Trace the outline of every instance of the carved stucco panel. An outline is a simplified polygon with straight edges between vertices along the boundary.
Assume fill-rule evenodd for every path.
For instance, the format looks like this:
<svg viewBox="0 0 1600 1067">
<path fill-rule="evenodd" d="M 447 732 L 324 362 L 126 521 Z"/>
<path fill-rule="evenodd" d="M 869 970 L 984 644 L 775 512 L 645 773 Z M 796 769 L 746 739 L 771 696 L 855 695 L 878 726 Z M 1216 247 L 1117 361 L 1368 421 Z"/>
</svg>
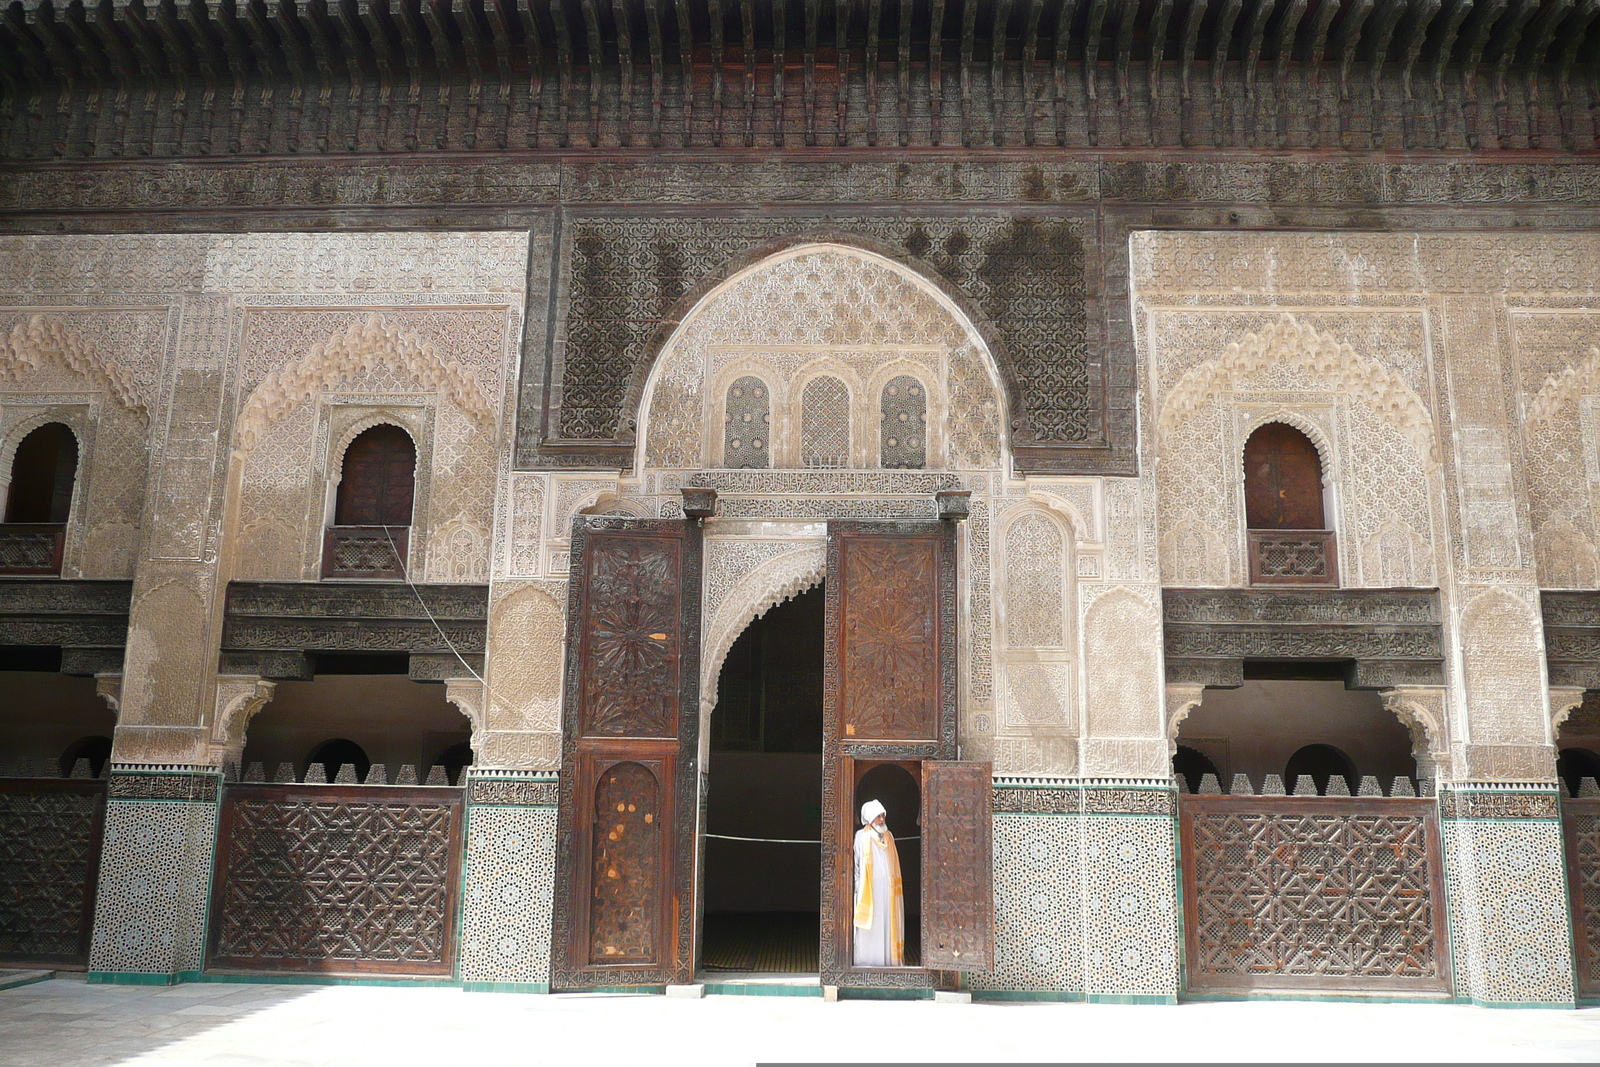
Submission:
<svg viewBox="0 0 1600 1067">
<path fill-rule="evenodd" d="M 1164 684 L 1161 668 L 1161 615 L 1152 587 L 1085 586 L 1081 592 L 1085 607 L 1082 628 L 1084 636 L 1086 738 L 1159 738 L 1165 745 Z"/>
<path fill-rule="evenodd" d="M 174 579 L 137 593 L 132 604 L 119 721 L 119 725 L 196 726 L 202 719 L 201 697 L 215 670 L 215 653 L 210 642 L 211 598 L 195 585 Z"/>
<path fill-rule="evenodd" d="M 565 643 L 565 583 L 524 584 L 510 581 L 495 583 L 494 604 L 489 616 L 487 676 L 488 696 L 484 725 L 488 730 L 558 731 L 560 727 L 561 685 Z"/>
<path fill-rule="evenodd" d="M 729 374 L 760 358 L 763 378 L 774 392 L 776 463 L 797 464 L 797 435 L 792 426 L 804 382 L 830 365 L 851 387 L 852 463 L 865 466 L 877 462 L 879 392 L 892 373 L 912 373 L 928 386 L 929 465 L 971 469 L 999 467 L 1003 409 L 993 364 L 974 329 L 932 286 L 901 265 L 852 247 L 810 244 L 773 256 L 740 273 L 712 292 L 689 314 L 658 360 L 641 405 L 641 469 L 696 468 L 721 458 L 720 394 Z"/>
<path fill-rule="evenodd" d="M 1547 744 L 1550 740 L 1544 680 L 1542 629 L 1538 614 L 1527 602 L 1499 589 L 1477 593 L 1463 607 L 1459 629 L 1466 701 L 1466 739 L 1473 744 Z"/>
</svg>

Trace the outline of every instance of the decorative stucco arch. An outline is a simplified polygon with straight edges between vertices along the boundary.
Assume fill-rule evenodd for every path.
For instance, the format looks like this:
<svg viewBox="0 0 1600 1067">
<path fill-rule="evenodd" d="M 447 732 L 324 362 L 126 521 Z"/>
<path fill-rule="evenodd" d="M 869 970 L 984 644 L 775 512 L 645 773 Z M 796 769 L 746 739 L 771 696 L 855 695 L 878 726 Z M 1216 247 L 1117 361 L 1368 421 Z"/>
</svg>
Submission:
<svg viewBox="0 0 1600 1067">
<path fill-rule="evenodd" d="M 17 322 L 8 333 L 0 337 L 0 392 L 10 386 L 21 385 L 24 378 L 51 363 L 91 383 L 93 391 L 107 393 L 122 407 L 143 416 L 148 412 L 148 399 L 128 374 L 113 361 L 103 356 L 92 342 L 86 341 L 57 317 L 35 312 L 24 321 Z"/>
<path fill-rule="evenodd" d="M 792 409 L 804 383 L 822 363 L 837 363 L 840 350 L 851 350 L 859 361 L 881 348 L 886 362 L 911 352 L 935 365 L 941 352 L 950 352 L 951 368 L 924 366 L 918 376 L 928 386 L 931 379 L 972 369 L 961 390 L 953 390 L 945 380 L 930 384 L 930 399 L 959 391 L 958 400 L 984 412 L 977 433 L 989 433 L 995 456 L 1009 455 L 1009 413 L 1016 408 L 991 339 L 971 310 L 928 276 L 883 253 L 850 242 L 796 242 L 730 273 L 703 292 L 659 344 L 629 409 L 634 414 L 634 470 L 697 467 L 708 453 L 708 412 L 716 407 L 711 391 L 725 379 L 720 369 L 708 370 L 696 362 L 706 350 L 761 348 L 770 360 L 781 355 L 794 363 L 783 381 L 768 380 L 775 394 L 786 395 Z M 825 257 L 833 260 L 820 273 L 846 265 L 905 294 L 907 305 L 849 304 L 832 277 L 822 277 L 815 289 L 801 290 L 824 310 L 791 335 L 774 331 L 760 309 L 727 302 L 748 299 L 748 292 L 767 273 L 801 269 L 797 264 Z M 851 392 L 853 412 L 878 399 L 866 396 L 877 367 L 866 370 L 846 364 L 828 372 L 844 380 Z M 816 340 L 806 329 L 820 321 L 851 339 Z M 773 423 L 793 422 L 793 412 L 774 404 Z M 718 319 L 736 306 L 741 313 L 722 324 Z M 671 440 L 664 459 L 662 442 Z M 857 442 L 852 450 L 866 454 Z"/>
<path fill-rule="evenodd" d="M 813 539 L 796 539 L 794 549 L 759 563 L 734 582 L 720 600 L 713 614 L 703 628 L 701 663 L 701 738 L 709 738 L 710 716 L 716 704 L 721 668 L 735 641 L 752 622 L 780 603 L 823 582 L 827 572 L 825 541 Z"/>
<path fill-rule="evenodd" d="M 766 265 L 809 250 L 829 248 L 875 260 L 918 282 L 970 330 L 974 341 L 986 354 L 1004 405 L 1002 426 L 1011 427 L 1011 413 L 1023 411 L 1021 378 L 998 329 L 972 299 L 943 275 L 933 264 L 890 243 L 855 233 L 822 227 L 754 245 L 724 263 L 685 292 L 662 319 L 635 361 L 620 408 L 616 439 L 637 445 L 643 441 L 645 424 L 642 416 L 663 355 L 688 323 L 719 292 Z"/>
<path fill-rule="evenodd" d="M 303 358 L 268 374 L 251 393 L 241 409 L 234 434 L 239 448 L 247 452 L 260 443 L 272 425 L 356 376 L 380 367 L 405 373 L 422 391 L 435 392 L 459 409 L 480 429 L 494 426 L 496 419 L 494 409 L 472 369 L 441 358 L 431 342 L 376 313 L 312 347 Z"/>
</svg>

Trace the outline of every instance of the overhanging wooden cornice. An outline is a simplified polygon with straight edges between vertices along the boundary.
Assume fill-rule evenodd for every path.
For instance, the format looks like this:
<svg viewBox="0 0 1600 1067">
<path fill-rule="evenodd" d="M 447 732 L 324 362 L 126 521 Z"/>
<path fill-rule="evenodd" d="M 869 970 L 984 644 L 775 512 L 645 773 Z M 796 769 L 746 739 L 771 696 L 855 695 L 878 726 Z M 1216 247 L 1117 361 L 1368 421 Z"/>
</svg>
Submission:
<svg viewBox="0 0 1600 1067">
<path fill-rule="evenodd" d="M 9 0 L 0 7 L 0 149 L 7 158 L 520 148 L 1107 145 L 1203 145 L 1269 148 L 1594 149 L 1599 0 L 74 0 Z"/>
</svg>

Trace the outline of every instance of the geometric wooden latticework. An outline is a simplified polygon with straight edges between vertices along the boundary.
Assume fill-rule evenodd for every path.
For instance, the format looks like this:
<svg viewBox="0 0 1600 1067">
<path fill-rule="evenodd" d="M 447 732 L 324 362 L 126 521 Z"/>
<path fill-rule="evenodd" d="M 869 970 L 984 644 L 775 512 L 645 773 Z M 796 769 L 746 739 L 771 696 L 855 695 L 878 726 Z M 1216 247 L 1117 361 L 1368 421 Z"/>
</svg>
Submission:
<svg viewBox="0 0 1600 1067">
<path fill-rule="evenodd" d="M 579 515 L 573 527 L 556 882 L 552 941 L 552 987 L 559 989 L 686 983 L 692 979 L 694 939 L 695 824 L 698 812 L 699 632 L 702 539 L 699 522 Z"/>
<path fill-rule="evenodd" d="M 223 804 L 213 902 L 212 967 L 328 972 L 370 972 L 448 975 L 451 971 L 462 831 L 461 791 L 437 788 L 307 786 L 259 786 L 243 784 L 230 788 Z"/>
<path fill-rule="evenodd" d="M 106 787 L 103 781 L 0 778 L 0 960 L 12 962 L 79 964 L 86 962 L 97 878 Z"/>
<path fill-rule="evenodd" d="M 1600 997 L 1600 799 L 1591 798 L 1573 799 L 1562 800 L 1576 953 L 1578 992 L 1583 997 Z"/>
<path fill-rule="evenodd" d="M 1426 799 L 1185 796 L 1179 798 L 1189 987 L 1196 990 L 1302 989 L 1445 990 L 1449 989 L 1438 828 L 1434 804 Z"/>
</svg>

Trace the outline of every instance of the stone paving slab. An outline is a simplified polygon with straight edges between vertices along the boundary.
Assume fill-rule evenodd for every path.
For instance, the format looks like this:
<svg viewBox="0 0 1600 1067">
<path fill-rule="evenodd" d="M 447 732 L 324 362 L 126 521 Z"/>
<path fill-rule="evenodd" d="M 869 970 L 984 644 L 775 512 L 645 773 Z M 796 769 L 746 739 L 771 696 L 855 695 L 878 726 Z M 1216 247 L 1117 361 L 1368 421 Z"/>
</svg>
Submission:
<svg viewBox="0 0 1600 1067">
<path fill-rule="evenodd" d="M 1313 1061 L 1600 1062 L 1600 1009 L 1503 1011 L 1457 1005 L 1308 1002 L 1191 1003 L 1168 1007 L 1029 1003 L 955 1004 L 722 996 L 691 1000 L 601 994 L 549 996 L 465 992 L 446 988 L 213 984 L 173 987 L 106 986 L 61 978 L 0 992 L 0 1067 L 289 1067 L 468 1063 L 567 1064 L 579 1062 L 706 1067 L 773 1062 L 858 1060 L 882 1062 L 1018 1061 Z"/>
</svg>

